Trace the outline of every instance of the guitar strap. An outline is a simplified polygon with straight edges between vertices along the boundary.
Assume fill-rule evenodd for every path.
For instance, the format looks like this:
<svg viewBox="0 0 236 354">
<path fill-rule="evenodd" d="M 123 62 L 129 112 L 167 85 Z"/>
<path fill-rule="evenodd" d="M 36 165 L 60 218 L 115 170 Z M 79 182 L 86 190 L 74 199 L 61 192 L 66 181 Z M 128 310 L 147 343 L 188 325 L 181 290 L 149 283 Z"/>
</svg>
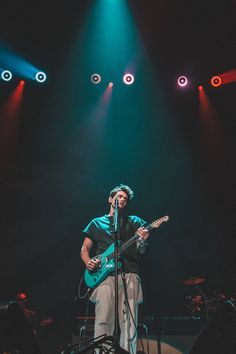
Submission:
<svg viewBox="0 0 236 354">
<path fill-rule="evenodd" d="M 128 219 L 128 217 L 126 216 L 120 216 L 119 219 L 119 225 L 118 240 L 122 242 L 126 241 L 125 240 L 125 233 L 127 225 Z M 115 243 L 115 239 L 113 233 L 112 235 L 112 239 Z"/>
<path fill-rule="evenodd" d="M 120 236 L 120 241 L 123 242 L 125 241 L 125 234 L 127 223 L 127 218 L 128 220 L 127 216 L 121 216 L 120 219 L 120 233 L 119 238 Z"/>
<path fill-rule="evenodd" d="M 128 225 L 128 217 L 126 216 L 121 215 L 119 218 L 119 228 L 118 237 L 118 241 L 122 241 L 120 242 L 123 243 L 125 242 L 125 236 L 126 228 Z M 120 259 L 121 265 L 120 272 L 122 272 L 123 266 L 123 262 L 122 258 Z M 115 238 L 113 234 L 112 235 L 112 239 L 115 243 Z"/>
</svg>

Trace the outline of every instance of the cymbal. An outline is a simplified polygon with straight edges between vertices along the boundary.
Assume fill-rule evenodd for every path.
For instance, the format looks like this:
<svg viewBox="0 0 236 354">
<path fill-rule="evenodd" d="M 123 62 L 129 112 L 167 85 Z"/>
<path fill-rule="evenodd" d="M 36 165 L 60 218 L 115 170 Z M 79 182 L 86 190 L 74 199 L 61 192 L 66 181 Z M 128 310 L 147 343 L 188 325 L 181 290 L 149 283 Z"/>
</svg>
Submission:
<svg viewBox="0 0 236 354">
<path fill-rule="evenodd" d="M 196 276 L 194 277 L 193 277 L 183 281 L 182 282 L 183 285 L 198 285 L 204 282 L 206 279 L 200 276 Z"/>
</svg>

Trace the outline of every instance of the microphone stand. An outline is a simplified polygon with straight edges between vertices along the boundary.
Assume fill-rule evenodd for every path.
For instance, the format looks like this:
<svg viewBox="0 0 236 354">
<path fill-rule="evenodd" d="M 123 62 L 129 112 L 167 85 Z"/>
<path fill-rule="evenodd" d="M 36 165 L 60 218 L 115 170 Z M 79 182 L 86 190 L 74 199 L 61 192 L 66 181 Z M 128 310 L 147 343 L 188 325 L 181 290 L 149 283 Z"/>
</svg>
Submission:
<svg viewBox="0 0 236 354">
<path fill-rule="evenodd" d="M 114 335 L 114 341 L 113 348 L 115 349 L 115 353 L 118 354 L 129 354 L 128 352 L 119 346 L 118 325 L 119 316 L 118 311 L 118 255 L 118 248 L 119 246 L 118 241 L 120 237 L 119 232 L 119 211 L 118 198 L 115 199 L 113 218 L 112 231 L 112 232 L 114 236 L 114 242 L 115 250 L 114 254 L 115 254 L 114 260 L 115 264 L 115 314 Z"/>
<path fill-rule="evenodd" d="M 94 338 L 92 342 L 86 343 L 81 343 L 81 348 L 80 346 L 78 353 L 76 350 L 74 354 L 81 353 L 86 353 L 92 349 L 99 349 L 101 354 L 102 350 L 101 345 L 104 343 L 111 345 L 111 349 L 108 351 L 117 354 L 131 354 L 119 346 L 118 325 L 118 318 L 119 320 L 118 313 L 118 246 L 119 246 L 118 242 L 119 236 L 118 238 L 119 232 L 119 217 L 118 219 L 119 210 L 118 199 L 116 198 L 115 200 L 113 217 L 113 221 L 112 225 L 111 230 L 114 235 L 114 246 L 115 252 L 114 250 L 115 258 L 114 256 L 115 268 L 115 316 L 114 333 L 114 337 L 105 335 Z M 115 352 L 112 350 L 115 349 Z"/>
</svg>

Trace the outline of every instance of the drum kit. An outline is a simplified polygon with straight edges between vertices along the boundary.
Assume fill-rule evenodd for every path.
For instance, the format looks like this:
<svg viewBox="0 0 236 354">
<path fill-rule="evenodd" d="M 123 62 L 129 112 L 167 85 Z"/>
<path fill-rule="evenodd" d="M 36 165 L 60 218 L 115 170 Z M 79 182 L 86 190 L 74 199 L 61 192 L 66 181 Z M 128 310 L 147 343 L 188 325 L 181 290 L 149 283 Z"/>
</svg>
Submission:
<svg viewBox="0 0 236 354">
<path fill-rule="evenodd" d="M 202 315 L 207 317 L 212 316 L 216 313 L 221 306 L 226 302 L 224 301 L 230 301 L 236 304 L 236 293 L 233 293 L 231 297 L 225 294 L 215 291 L 209 297 L 202 289 L 202 285 L 207 279 L 201 276 L 195 276 L 185 280 L 181 282 L 183 286 L 184 285 L 188 294 L 185 297 L 185 309 L 188 315 L 192 315 L 196 316 L 197 315 L 201 316 Z M 191 296 L 190 294 L 191 291 Z"/>
</svg>

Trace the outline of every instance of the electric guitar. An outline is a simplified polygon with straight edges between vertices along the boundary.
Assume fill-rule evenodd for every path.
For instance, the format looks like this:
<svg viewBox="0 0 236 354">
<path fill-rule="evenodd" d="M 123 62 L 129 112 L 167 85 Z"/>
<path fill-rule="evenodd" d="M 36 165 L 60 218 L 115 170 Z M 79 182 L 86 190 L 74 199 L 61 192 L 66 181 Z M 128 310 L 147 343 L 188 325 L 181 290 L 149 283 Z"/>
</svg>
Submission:
<svg viewBox="0 0 236 354">
<path fill-rule="evenodd" d="M 114 262 L 115 254 L 115 242 L 108 247 L 106 251 L 92 258 L 94 260 L 100 260 L 99 267 L 93 271 L 86 269 L 84 274 L 84 278 L 86 285 L 90 288 L 96 288 L 109 274 L 115 270 L 115 260 Z M 124 243 L 118 245 L 118 257 L 141 237 L 137 234 L 136 234 Z M 168 216 L 164 216 L 152 222 L 152 223 L 145 227 L 148 231 L 154 228 L 158 228 L 163 222 L 167 222 L 170 218 Z M 121 262 L 118 262 L 118 270 L 121 266 Z"/>
</svg>

